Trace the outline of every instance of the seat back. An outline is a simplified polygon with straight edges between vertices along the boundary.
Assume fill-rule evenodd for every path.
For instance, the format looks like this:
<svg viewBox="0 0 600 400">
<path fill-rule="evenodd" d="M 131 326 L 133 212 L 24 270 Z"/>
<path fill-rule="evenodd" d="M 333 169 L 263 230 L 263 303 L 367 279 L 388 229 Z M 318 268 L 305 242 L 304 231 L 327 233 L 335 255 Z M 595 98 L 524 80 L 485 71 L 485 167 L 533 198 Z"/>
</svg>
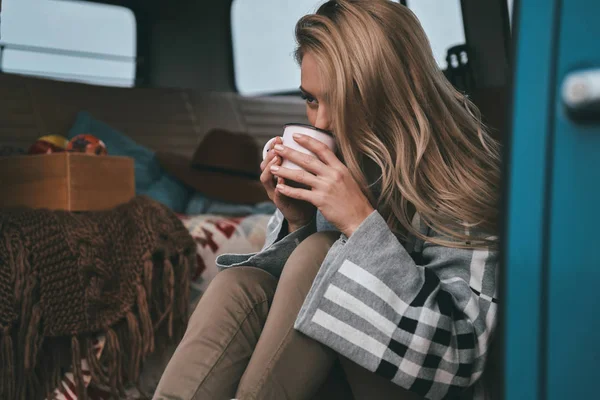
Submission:
<svg viewBox="0 0 600 400">
<path fill-rule="evenodd" d="M 297 97 L 243 97 L 235 93 L 205 92 L 179 89 L 147 88 L 126 88 L 108 87 L 27 77 L 0 73 L 0 128 L 0 144 L 6 143 L 26 149 L 40 136 L 48 134 L 66 135 L 73 124 L 79 111 L 87 111 L 95 118 L 104 122 L 125 134 L 140 144 L 154 150 L 160 149 L 188 156 L 192 154 L 198 143 L 209 130 L 219 128 L 251 134 L 261 145 L 271 137 L 282 133 L 282 125 L 289 122 L 307 123 L 303 102 Z"/>
</svg>

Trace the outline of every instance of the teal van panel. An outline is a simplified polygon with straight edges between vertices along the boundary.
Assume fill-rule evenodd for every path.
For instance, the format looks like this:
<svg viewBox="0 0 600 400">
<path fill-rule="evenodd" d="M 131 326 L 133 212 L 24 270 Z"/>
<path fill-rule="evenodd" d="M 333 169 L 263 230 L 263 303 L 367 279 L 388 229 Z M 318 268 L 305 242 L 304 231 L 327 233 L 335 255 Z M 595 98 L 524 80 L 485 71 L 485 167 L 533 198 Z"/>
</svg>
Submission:
<svg viewBox="0 0 600 400">
<path fill-rule="evenodd" d="M 545 317 L 543 311 L 545 304 L 546 246 L 545 242 L 549 153 L 554 72 L 554 57 L 553 34 L 556 24 L 557 0 L 522 0 L 516 4 L 514 24 L 516 44 L 512 122 L 513 129 L 508 148 L 507 184 L 508 190 L 506 209 L 507 215 L 504 244 L 504 339 L 505 355 L 504 394 L 507 399 L 540 399 L 543 376 L 542 365 L 544 361 L 543 342 Z"/>
<path fill-rule="evenodd" d="M 547 372 L 547 399 L 600 399 L 600 156 L 600 102 L 596 106 L 595 118 L 584 122 L 567 114 L 562 98 L 562 86 L 566 78 L 581 71 L 596 70 L 600 75 L 600 1 L 584 0 L 563 0 L 561 4 L 557 59 L 557 71 L 554 89 L 556 93 L 554 120 L 550 226 L 549 247 Z"/>
<path fill-rule="evenodd" d="M 567 111 L 563 97 L 564 79 L 582 71 L 597 71 L 600 78 L 600 1 L 584 0 L 521 0 L 517 7 L 515 23 L 517 36 L 513 110 L 513 132 L 508 146 L 509 156 L 507 183 L 506 228 L 504 242 L 505 314 L 505 399 L 600 399 L 600 236 L 598 228 L 600 224 L 600 100 L 592 117 L 585 121 Z"/>
</svg>

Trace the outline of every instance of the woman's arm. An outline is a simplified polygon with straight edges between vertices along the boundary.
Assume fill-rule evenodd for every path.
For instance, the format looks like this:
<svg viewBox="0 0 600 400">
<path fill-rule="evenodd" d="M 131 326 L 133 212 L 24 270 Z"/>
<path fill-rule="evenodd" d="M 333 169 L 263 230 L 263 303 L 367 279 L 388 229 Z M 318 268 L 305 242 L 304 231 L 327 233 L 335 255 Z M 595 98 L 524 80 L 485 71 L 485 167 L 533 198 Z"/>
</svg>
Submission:
<svg viewBox="0 0 600 400">
<path fill-rule="evenodd" d="M 497 254 L 486 250 L 462 250 L 426 243 L 411 257 L 390 230 L 382 217 L 375 210 L 346 241 L 342 239 L 330 252 L 296 321 L 296 329 L 323 343 L 362 366 L 409 390 L 432 399 L 442 398 L 462 391 L 473 384 L 482 374 L 491 338 L 496 322 L 497 301 L 496 294 Z"/>
</svg>

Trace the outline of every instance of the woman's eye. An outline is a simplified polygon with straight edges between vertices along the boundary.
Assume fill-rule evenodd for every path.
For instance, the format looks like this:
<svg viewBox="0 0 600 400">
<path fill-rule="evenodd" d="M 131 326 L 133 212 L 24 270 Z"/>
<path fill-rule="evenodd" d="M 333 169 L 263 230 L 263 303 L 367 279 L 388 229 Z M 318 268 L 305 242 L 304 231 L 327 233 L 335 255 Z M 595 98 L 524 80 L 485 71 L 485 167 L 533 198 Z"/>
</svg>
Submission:
<svg viewBox="0 0 600 400">
<path fill-rule="evenodd" d="M 317 105 L 318 103 L 316 99 L 310 96 L 303 94 L 301 96 L 304 101 L 306 101 L 307 104 L 312 105 Z"/>
</svg>

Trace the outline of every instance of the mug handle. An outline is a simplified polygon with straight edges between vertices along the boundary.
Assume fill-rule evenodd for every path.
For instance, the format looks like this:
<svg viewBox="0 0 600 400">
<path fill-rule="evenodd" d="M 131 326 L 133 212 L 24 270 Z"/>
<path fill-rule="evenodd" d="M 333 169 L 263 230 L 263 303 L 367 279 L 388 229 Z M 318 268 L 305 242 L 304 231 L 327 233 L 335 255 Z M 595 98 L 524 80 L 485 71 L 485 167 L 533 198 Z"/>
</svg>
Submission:
<svg viewBox="0 0 600 400">
<path fill-rule="evenodd" d="M 270 148 L 272 143 L 277 137 L 273 137 L 266 143 L 263 149 L 262 156 L 263 160 L 265 159 Z"/>
</svg>

